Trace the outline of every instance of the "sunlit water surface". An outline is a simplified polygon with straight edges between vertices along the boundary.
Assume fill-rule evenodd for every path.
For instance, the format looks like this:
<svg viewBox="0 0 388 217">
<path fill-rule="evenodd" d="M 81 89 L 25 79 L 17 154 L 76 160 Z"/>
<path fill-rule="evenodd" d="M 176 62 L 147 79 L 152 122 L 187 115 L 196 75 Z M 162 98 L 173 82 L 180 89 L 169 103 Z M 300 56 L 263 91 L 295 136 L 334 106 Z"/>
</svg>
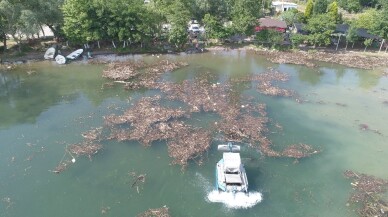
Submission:
<svg viewBox="0 0 388 217">
<path fill-rule="evenodd" d="M 243 51 L 229 51 L 196 55 L 164 56 L 160 58 L 189 62 L 189 66 L 164 76 L 165 80 L 177 82 L 193 78 L 200 73 L 209 72 L 216 75 L 217 81 L 221 83 L 244 75 L 261 73 L 272 67 L 289 75 L 291 79 L 280 86 L 297 91 L 304 103 L 297 103 L 294 99 L 264 96 L 256 92 L 255 85 L 238 87 L 241 96 L 255 96 L 257 101 L 267 104 L 268 115 L 271 120 L 269 137 L 278 151 L 290 144 L 305 143 L 323 151 L 319 154 L 296 162 L 292 159 L 264 157 L 257 151 L 244 146 L 241 154 L 246 167 L 252 195 L 257 194 L 255 205 L 234 207 L 214 195 L 214 167 L 222 155 L 216 151 L 216 141 L 205 157 L 204 164 L 200 166 L 192 162 L 183 172 L 179 166 L 171 166 L 165 142 L 155 142 L 151 147 L 145 148 L 136 142 L 123 142 L 107 141 L 103 142 L 104 149 L 92 158 L 81 157 L 66 171 L 58 175 L 51 172 L 63 157 L 66 145 L 82 142 L 81 133 L 103 125 L 103 116 L 114 113 L 119 114 L 140 97 L 155 95 L 156 91 L 124 91 L 121 85 L 109 86 L 103 85 L 108 81 L 101 77 L 103 65 L 89 65 L 79 61 L 62 67 L 50 62 L 33 63 L 20 66 L 14 71 L 0 72 L 0 216 L 27 216 L 31 217 L 52 216 L 60 217 L 77 216 L 89 217 L 102 216 L 134 216 L 150 208 L 156 208 L 167 205 L 173 217 L 220 216 L 224 217 L 255 216 L 265 217 L 286 216 L 294 217 L 307 216 L 337 217 L 356 216 L 351 207 L 346 206 L 349 195 L 352 191 L 350 181 L 345 179 L 343 172 L 348 169 L 388 179 L 387 167 L 388 163 L 388 104 L 388 78 L 382 76 L 380 71 L 358 70 L 330 64 L 321 64 L 319 68 L 270 63 L 256 54 Z M 138 191 L 132 187 L 130 172 L 146 174 L 146 182 Z M 217 119 L 212 114 L 193 114 L 193 122 L 211 119 Z M 129 59 L 142 59 L 148 63 L 158 60 L 156 56 L 130 56 Z M 371 131 L 361 131 L 359 124 L 367 124 Z M 272 126 L 276 123 L 284 127 L 282 131 Z"/>
</svg>

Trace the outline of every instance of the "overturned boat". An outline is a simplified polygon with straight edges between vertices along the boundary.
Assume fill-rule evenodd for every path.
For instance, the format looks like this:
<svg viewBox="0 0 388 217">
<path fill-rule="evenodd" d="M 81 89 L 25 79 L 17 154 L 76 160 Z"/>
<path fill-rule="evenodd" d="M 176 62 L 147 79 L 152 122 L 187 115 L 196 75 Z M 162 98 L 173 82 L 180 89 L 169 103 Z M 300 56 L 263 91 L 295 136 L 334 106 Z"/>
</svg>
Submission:
<svg viewBox="0 0 388 217">
<path fill-rule="evenodd" d="M 61 65 L 66 63 L 66 58 L 65 57 L 61 55 L 57 55 L 55 58 L 55 61 L 59 64 Z"/>
<path fill-rule="evenodd" d="M 243 192 L 248 193 L 248 181 L 246 173 L 244 166 L 241 162 L 240 153 L 240 146 L 231 144 L 230 142 L 226 145 L 218 145 L 218 150 L 223 152 L 223 158 L 217 163 L 216 168 L 216 188 L 220 191 L 237 193 L 238 192 Z"/>
<path fill-rule="evenodd" d="M 56 53 L 56 49 L 53 47 L 51 47 L 47 49 L 44 55 L 44 59 L 48 60 L 50 59 L 54 59 Z"/>
</svg>

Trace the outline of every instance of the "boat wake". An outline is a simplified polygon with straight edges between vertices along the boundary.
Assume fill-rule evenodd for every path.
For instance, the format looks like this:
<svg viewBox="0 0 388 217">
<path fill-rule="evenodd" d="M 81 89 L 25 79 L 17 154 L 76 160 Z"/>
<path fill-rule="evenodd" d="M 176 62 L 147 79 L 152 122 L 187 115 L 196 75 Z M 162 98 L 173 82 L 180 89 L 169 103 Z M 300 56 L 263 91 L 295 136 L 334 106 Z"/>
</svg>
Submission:
<svg viewBox="0 0 388 217">
<path fill-rule="evenodd" d="M 254 206 L 262 201 L 262 194 L 259 192 L 249 192 L 249 195 L 242 192 L 235 193 L 227 192 L 220 192 L 216 190 L 214 190 L 209 193 L 207 197 L 210 202 L 222 203 L 226 205 L 228 208 L 237 209 L 242 209 L 240 208 L 246 209 Z"/>
</svg>

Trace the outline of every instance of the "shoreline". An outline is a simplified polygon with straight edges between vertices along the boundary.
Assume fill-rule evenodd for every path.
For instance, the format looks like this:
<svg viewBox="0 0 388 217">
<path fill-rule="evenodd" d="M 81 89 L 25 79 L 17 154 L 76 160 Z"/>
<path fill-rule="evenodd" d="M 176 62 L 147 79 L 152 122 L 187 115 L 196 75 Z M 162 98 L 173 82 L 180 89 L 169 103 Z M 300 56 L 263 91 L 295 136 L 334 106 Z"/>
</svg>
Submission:
<svg viewBox="0 0 388 217">
<path fill-rule="evenodd" d="M 369 52 L 347 51 L 337 51 L 325 48 L 323 49 L 297 50 L 284 50 L 286 51 L 273 50 L 266 48 L 257 47 L 251 44 L 243 46 L 230 45 L 220 45 L 208 47 L 205 49 L 210 52 L 225 51 L 237 50 L 252 51 L 265 57 L 269 61 L 273 63 L 284 64 L 304 65 L 311 68 L 317 67 L 316 62 L 322 62 L 338 64 L 352 68 L 365 69 L 375 69 L 388 67 L 388 53 L 383 52 L 377 53 Z M 28 52 L 26 55 L 18 57 L 11 57 L 4 60 L 0 65 L 0 69 L 3 68 L 8 69 L 13 66 L 31 62 L 45 61 L 43 56 L 45 52 Z M 159 54 L 161 55 L 169 53 L 165 52 L 142 52 L 132 53 L 128 52 L 120 53 L 113 50 L 101 50 L 103 49 L 93 51 L 93 57 L 113 55 L 121 56 L 126 55 Z M 67 49 L 65 53 L 70 52 Z M 180 53 L 172 53 L 176 55 Z"/>
</svg>

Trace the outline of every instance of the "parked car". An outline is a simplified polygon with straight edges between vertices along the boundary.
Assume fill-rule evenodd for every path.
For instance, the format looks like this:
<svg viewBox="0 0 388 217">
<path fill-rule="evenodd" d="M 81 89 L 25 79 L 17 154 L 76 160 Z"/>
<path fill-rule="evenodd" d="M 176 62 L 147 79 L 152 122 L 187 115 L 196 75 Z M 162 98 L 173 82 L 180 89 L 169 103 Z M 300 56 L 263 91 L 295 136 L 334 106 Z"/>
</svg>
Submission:
<svg viewBox="0 0 388 217">
<path fill-rule="evenodd" d="M 191 33 L 195 34 L 199 34 L 200 32 L 200 30 L 198 26 L 193 26 L 195 27 L 192 27 L 190 31 L 191 31 Z"/>
</svg>

